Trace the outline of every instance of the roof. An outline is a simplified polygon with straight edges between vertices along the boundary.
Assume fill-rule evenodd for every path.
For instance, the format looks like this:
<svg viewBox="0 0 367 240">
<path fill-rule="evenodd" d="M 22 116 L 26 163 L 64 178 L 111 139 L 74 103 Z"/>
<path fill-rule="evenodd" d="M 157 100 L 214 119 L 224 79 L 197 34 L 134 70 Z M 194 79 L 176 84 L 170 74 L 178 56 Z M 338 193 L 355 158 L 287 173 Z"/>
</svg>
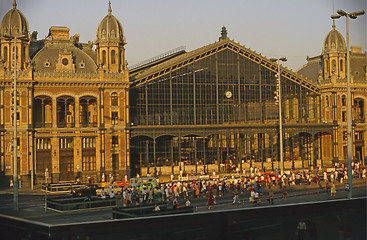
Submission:
<svg viewBox="0 0 367 240">
<path fill-rule="evenodd" d="M 335 28 L 335 25 L 333 25 L 333 29 L 328 33 L 324 40 L 323 53 L 327 53 L 331 51 L 344 52 L 346 52 L 346 46 L 344 38 Z"/>
<path fill-rule="evenodd" d="M 297 73 L 311 80 L 312 82 L 317 83 L 318 81 L 319 76 L 320 72 L 323 73 L 323 59 L 322 55 L 311 58 L 309 60 L 308 58 L 308 63 L 303 66 L 298 70 L 297 69 Z M 367 57 L 366 53 L 353 53 L 353 51 L 350 55 L 351 61 L 350 59 L 351 75 L 354 77 L 355 81 L 359 81 L 360 82 L 366 79 Z"/>
<path fill-rule="evenodd" d="M 154 80 L 161 76 L 186 66 L 221 51 L 228 49 L 237 53 L 244 57 L 253 61 L 275 72 L 277 72 L 278 67 L 276 63 L 257 53 L 227 38 L 214 43 L 213 43 L 189 52 L 177 56 L 161 63 L 131 74 L 129 80 L 133 82 L 133 86 L 137 86 Z M 285 67 L 281 67 L 282 71 L 282 76 L 305 87 L 314 92 L 319 92 L 319 88 L 315 84 Z"/>
<path fill-rule="evenodd" d="M 109 2 L 109 6 L 108 13 L 99 24 L 97 28 L 97 35 L 96 33 L 97 38 L 97 42 L 100 41 L 108 41 L 112 40 L 119 41 L 124 41 L 123 30 L 122 25 L 112 13 L 111 2 Z"/>
<path fill-rule="evenodd" d="M 73 60 L 74 67 L 73 68 L 73 72 L 84 72 L 97 73 L 97 66 L 95 62 L 90 55 L 78 48 L 72 44 L 68 43 L 58 43 L 50 45 L 46 44 L 33 58 L 31 62 L 35 64 L 34 67 L 35 72 L 50 72 L 57 71 L 57 65 L 59 61 L 60 56 L 65 55 L 70 55 Z"/>
<path fill-rule="evenodd" d="M 1 22 L 0 29 L 0 36 L 13 37 L 21 35 L 25 37 L 28 37 L 28 22 L 23 13 L 16 8 L 17 5 L 15 0 L 14 0 L 13 5 L 13 9 L 10 10 L 6 13 Z"/>
<path fill-rule="evenodd" d="M 323 63 L 322 59 L 322 55 L 307 59 L 308 61 L 308 63 L 304 65 L 298 70 L 295 72 L 300 75 L 307 78 L 316 84 L 318 83 L 319 74 L 323 72 L 323 68 L 322 63 Z"/>
</svg>

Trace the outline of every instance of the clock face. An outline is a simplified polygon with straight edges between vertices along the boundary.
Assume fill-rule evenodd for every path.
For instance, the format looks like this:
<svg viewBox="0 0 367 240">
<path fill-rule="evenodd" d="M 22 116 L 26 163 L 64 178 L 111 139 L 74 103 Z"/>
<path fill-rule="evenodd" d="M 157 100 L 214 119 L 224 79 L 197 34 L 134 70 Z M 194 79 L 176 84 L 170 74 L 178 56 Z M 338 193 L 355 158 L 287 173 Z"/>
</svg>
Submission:
<svg viewBox="0 0 367 240">
<path fill-rule="evenodd" d="M 226 90 L 225 95 L 227 98 L 231 98 L 232 96 L 232 92 L 231 91 L 227 91 Z"/>
</svg>

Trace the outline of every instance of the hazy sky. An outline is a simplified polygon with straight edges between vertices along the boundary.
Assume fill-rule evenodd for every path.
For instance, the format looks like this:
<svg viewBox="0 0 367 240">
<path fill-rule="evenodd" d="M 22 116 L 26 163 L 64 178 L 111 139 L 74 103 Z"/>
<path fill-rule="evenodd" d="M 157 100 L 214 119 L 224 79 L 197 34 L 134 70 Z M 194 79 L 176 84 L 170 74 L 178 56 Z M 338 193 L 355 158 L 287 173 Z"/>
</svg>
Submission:
<svg viewBox="0 0 367 240">
<path fill-rule="evenodd" d="M 286 56 L 289 60 L 284 65 L 291 69 L 296 70 L 306 63 L 306 57 L 319 55 L 322 50 L 324 39 L 332 27 L 333 0 L 111 0 L 112 6 L 112 14 L 122 23 L 127 42 L 126 49 L 126 57 L 130 66 L 180 46 L 186 46 L 186 50 L 190 51 L 214 42 L 218 40 L 222 26 L 226 26 L 229 38 L 267 57 L 279 57 Z M 17 0 L 17 8 L 27 17 L 30 33 L 38 30 L 38 39 L 45 38 L 51 26 L 66 26 L 70 28 L 70 36 L 79 33 L 81 42 L 95 41 L 97 25 L 108 14 L 108 0 Z M 350 21 L 350 45 L 362 46 L 366 52 L 366 15 Z M 351 12 L 359 10 L 366 10 L 366 0 L 334 0 L 334 8 Z M 1 18 L 11 9 L 13 0 L 0 0 L 0 14 Z M 336 29 L 345 37 L 346 20 L 345 17 L 336 20 Z"/>
</svg>

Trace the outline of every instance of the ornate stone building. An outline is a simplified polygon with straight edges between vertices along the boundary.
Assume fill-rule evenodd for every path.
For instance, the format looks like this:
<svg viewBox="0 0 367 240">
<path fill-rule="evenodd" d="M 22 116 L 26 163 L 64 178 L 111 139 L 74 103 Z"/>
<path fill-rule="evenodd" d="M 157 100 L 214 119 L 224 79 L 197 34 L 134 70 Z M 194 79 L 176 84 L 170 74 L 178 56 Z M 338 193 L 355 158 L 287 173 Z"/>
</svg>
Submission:
<svg viewBox="0 0 367 240">
<path fill-rule="evenodd" d="M 88 176 L 99 181 L 103 173 L 107 176 L 110 174 L 116 178 L 124 178 L 129 168 L 129 138 L 125 127 L 130 118 L 127 110 L 128 102 L 129 74 L 125 60 L 125 38 L 121 24 L 112 14 L 111 4 L 109 6 L 107 16 L 101 21 L 97 29 L 95 48 L 91 42 L 85 43 L 79 42 L 79 35 L 69 36 L 69 27 L 51 27 L 48 35 L 45 39 L 37 40 L 37 32 L 29 33 L 27 18 L 18 10 L 15 0 L 12 9 L 3 17 L 0 28 L 0 129 L 0 175 L 9 177 L 13 175 L 13 158 L 12 149 L 13 129 L 13 110 L 12 97 L 14 73 L 17 78 L 17 86 L 18 170 L 20 179 L 24 182 L 29 182 L 33 173 L 37 182 L 43 182 L 46 169 L 50 174 L 53 182 L 74 180 L 77 176 L 85 180 Z M 15 48 L 17 57 L 16 72 L 13 65 Z"/>
<path fill-rule="evenodd" d="M 296 72 L 306 77 L 319 86 L 321 94 L 322 120 L 331 123 L 335 124 L 332 144 L 325 141 L 325 148 L 330 149 L 334 162 L 346 162 L 347 158 L 347 80 L 346 71 L 347 73 L 347 51 L 350 51 L 351 83 L 352 103 L 352 115 L 353 119 L 352 126 L 352 135 L 353 147 L 352 156 L 355 161 L 360 161 L 365 164 L 367 159 L 367 121 L 366 117 L 367 111 L 366 107 L 367 103 L 367 57 L 366 52 L 362 53 L 362 46 L 353 46 L 348 50 L 343 36 L 335 28 L 335 23 L 333 23 L 332 29 L 327 35 L 324 41 L 322 52 L 319 56 L 309 58 L 307 63 Z"/>
</svg>

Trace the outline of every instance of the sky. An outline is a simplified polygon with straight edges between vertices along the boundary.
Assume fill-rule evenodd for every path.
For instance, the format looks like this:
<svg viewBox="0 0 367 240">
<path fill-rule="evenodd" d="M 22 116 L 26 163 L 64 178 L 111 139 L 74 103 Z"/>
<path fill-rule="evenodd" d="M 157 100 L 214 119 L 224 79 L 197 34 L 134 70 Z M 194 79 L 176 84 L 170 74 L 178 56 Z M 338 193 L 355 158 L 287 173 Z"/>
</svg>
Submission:
<svg viewBox="0 0 367 240">
<path fill-rule="evenodd" d="M 316 56 L 321 54 L 324 39 L 332 28 L 332 20 L 330 16 L 340 8 L 348 13 L 360 10 L 366 10 L 367 0 L 219 0 L 111 0 L 112 13 L 122 24 L 127 43 L 126 48 L 126 59 L 130 66 L 161 54 L 172 49 L 182 46 L 186 46 L 186 51 L 190 51 L 212 43 L 218 40 L 222 26 L 227 28 L 229 38 L 269 58 L 287 57 L 288 61 L 282 64 L 295 71 L 305 64 L 307 56 Z M 25 15 L 29 24 L 29 32 L 38 31 L 38 40 L 46 37 L 51 26 L 65 26 L 70 28 L 70 36 L 80 34 L 80 42 L 95 41 L 98 24 L 108 13 L 108 0 L 17 0 L 17 8 Z M 362 46 L 362 51 L 366 52 L 366 25 L 367 19 L 366 14 L 354 20 L 349 20 L 350 46 Z M 12 7 L 13 0 L 0 0 L 0 13 L 1 19 Z M 335 20 L 336 28 L 345 38 L 346 34 L 346 17 Z"/>
</svg>

